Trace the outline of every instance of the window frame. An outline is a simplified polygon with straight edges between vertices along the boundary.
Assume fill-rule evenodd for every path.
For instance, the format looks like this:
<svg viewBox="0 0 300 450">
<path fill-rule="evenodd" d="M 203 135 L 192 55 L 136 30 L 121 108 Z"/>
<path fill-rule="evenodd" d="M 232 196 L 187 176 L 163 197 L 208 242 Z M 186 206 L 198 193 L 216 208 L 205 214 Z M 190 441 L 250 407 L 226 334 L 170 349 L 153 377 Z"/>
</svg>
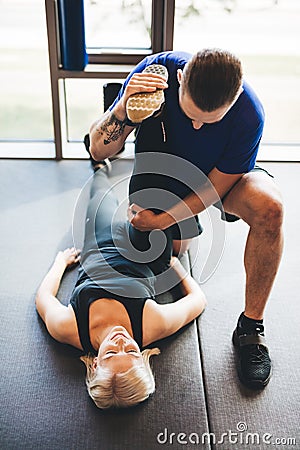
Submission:
<svg viewBox="0 0 300 450">
<path fill-rule="evenodd" d="M 76 150 L 73 157 L 69 151 L 73 144 L 68 141 L 68 131 L 65 80 L 70 79 L 124 79 L 135 65 L 146 56 L 162 51 L 173 50 L 175 10 L 175 0 L 152 0 L 151 23 L 151 48 L 140 48 L 116 49 L 102 48 L 96 49 L 87 47 L 88 63 L 83 71 L 70 71 L 62 69 L 60 53 L 58 16 L 58 0 L 45 0 L 46 21 L 47 29 L 51 92 L 52 110 L 54 134 L 54 140 L 17 140 L 7 139 L 3 140 L 5 152 L 1 158 L 14 157 L 21 159 L 53 159 L 60 160 L 66 158 L 82 158 Z M 259 161 L 274 161 L 295 162 L 300 161 L 300 143 L 266 142 L 261 145 Z M 33 154 L 38 156 L 23 156 L 24 146 Z M 41 156 L 41 142 L 45 148 Z M 272 147 L 272 155 L 270 158 L 270 147 Z M 22 145 L 22 150 L 18 149 Z M 27 155 L 31 154 L 28 150 Z"/>
<path fill-rule="evenodd" d="M 84 70 L 80 71 L 74 71 L 64 70 L 61 63 L 59 37 L 58 7 L 57 0 L 45 0 L 50 72 L 55 149 L 55 159 L 60 160 L 64 158 L 64 148 L 68 141 L 67 134 L 67 113 L 65 91 L 65 80 L 77 78 L 86 79 L 94 78 L 103 79 L 119 79 L 125 78 L 134 66 L 146 56 L 155 53 L 162 51 L 172 50 L 173 40 L 175 0 L 152 0 L 151 35 L 151 49 L 128 49 L 125 53 L 124 49 L 119 52 L 111 52 L 107 49 L 103 49 L 99 48 L 99 52 L 93 53 L 87 50 L 88 58 L 88 63 Z"/>
</svg>

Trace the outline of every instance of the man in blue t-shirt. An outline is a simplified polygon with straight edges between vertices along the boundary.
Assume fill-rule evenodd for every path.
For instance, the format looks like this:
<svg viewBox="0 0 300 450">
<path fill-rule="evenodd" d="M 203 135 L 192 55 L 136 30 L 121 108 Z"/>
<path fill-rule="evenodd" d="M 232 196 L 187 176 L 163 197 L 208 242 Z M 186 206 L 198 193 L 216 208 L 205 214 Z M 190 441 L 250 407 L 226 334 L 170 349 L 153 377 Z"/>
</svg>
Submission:
<svg viewBox="0 0 300 450">
<path fill-rule="evenodd" d="M 192 56 L 183 52 L 166 52 L 149 56 L 142 60 L 128 76 L 115 101 L 106 113 L 90 127 L 90 152 L 95 161 L 99 161 L 112 156 L 121 149 L 128 135 L 136 128 L 136 151 L 135 166 L 130 184 L 131 222 L 137 233 L 172 227 L 174 242 L 174 252 L 178 254 L 188 248 L 191 239 L 202 232 L 197 215 L 211 205 L 223 206 L 222 219 L 227 221 L 244 220 L 250 227 L 244 256 L 246 273 L 246 291 L 245 310 L 240 316 L 232 339 L 239 355 L 238 373 L 242 382 L 252 388 L 262 388 L 268 383 L 271 376 L 271 362 L 264 338 L 263 314 L 278 268 L 282 252 L 282 203 L 280 194 L 271 177 L 264 169 L 257 167 L 255 163 L 264 125 L 264 112 L 261 103 L 249 85 L 243 80 L 241 63 L 237 57 L 226 51 L 217 49 L 205 49 Z M 150 109 L 151 116 L 137 122 L 128 119 L 130 102 L 135 98 L 136 117 Z M 159 111 L 151 111 L 151 105 L 155 103 L 155 95 L 164 93 L 164 103 Z M 154 64 L 167 68 L 168 78 L 155 70 L 151 71 Z"/>
</svg>

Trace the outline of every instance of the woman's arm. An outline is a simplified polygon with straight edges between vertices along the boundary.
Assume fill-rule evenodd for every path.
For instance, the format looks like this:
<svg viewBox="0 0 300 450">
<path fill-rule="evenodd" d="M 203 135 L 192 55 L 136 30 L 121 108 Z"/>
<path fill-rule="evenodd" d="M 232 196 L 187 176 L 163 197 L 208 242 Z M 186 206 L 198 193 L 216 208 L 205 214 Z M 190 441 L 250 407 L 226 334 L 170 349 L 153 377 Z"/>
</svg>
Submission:
<svg viewBox="0 0 300 450">
<path fill-rule="evenodd" d="M 171 266 L 181 281 L 181 286 L 184 297 L 173 303 L 163 304 L 158 304 L 154 302 L 149 305 L 152 310 L 152 314 L 149 314 L 149 321 L 147 321 L 147 330 L 145 334 L 148 338 L 149 342 L 143 344 L 147 345 L 155 340 L 161 339 L 171 335 L 193 320 L 201 314 L 205 308 L 206 304 L 206 299 L 204 294 L 197 282 L 193 279 L 191 275 L 187 273 L 177 258 L 172 257 L 171 262 Z"/>
<path fill-rule="evenodd" d="M 67 325 L 73 321 L 73 316 L 69 308 L 61 304 L 59 300 L 56 297 L 61 281 L 63 275 L 67 267 L 72 265 L 78 262 L 80 257 L 79 252 L 73 247 L 59 252 L 56 257 L 54 262 L 38 289 L 35 301 L 37 310 L 40 316 L 44 322 L 50 335 L 55 339 L 61 342 L 65 342 L 70 331 Z"/>
</svg>

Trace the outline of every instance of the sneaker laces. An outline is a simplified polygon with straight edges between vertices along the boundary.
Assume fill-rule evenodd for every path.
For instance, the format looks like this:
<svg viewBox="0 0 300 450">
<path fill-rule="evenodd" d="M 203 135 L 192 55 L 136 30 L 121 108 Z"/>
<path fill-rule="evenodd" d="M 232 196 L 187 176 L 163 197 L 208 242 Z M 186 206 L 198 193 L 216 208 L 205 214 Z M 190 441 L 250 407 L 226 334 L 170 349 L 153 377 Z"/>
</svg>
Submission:
<svg viewBox="0 0 300 450">
<path fill-rule="evenodd" d="M 263 363 L 268 361 L 269 359 L 268 352 L 265 346 L 264 346 L 260 344 L 256 344 L 249 346 L 249 357 L 251 362 L 255 364 Z M 264 336 L 264 326 L 262 325 L 257 325 L 254 334 Z"/>
<path fill-rule="evenodd" d="M 258 344 L 257 345 L 253 345 L 253 348 L 249 349 L 250 351 L 249 353 L 250 361 L 255 364 L 257 363 L 261 363 L 266 362 L 267 358 L 267 350 L 262 346 Z"/>
</svg>

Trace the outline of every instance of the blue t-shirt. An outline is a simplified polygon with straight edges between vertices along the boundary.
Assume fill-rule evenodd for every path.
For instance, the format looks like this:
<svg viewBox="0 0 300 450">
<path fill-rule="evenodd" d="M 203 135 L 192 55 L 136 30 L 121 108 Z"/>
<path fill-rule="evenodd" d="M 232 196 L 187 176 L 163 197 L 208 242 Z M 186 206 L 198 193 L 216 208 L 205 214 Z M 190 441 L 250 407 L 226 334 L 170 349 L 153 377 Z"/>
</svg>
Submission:
<svg viewBox="0 0 300 450">
<path fill-rule="evenodd" d="M 134 73 L 141 73 L 149 64 L 161 64 L 167 67 L 169 73 L 168 88 L 164 90 L 165 96 L 164 114 L 160 117 L 146 119 L 140 126 L 136 139 L 136 150 L 140 152 L 151 151 L 160 151 L 181 157 L 192 163 L 206 175 L 215 167 L 222 172 L 230 174 L 246 173 L 253 169 L 255 162 L 264 126 L 264 111 L 261 103 L 252 89 L 244 80 L 243 85 L 243 92 L 221 121 L 210 124 L 205 124 L 198 130 L 194 129 L 191 120 L 185 116 L 179 105 L 177 71 L 183 68 L 192 55 L 184 52 L 172 51 L 151 55 L 142 60 L 128 76 L 116 100 L 110 108 L 111 109 L 120 98 L 129 80 Z M 160 144 L 157 140 L 158 133 L 161 137 Z M 160 129 L 162 119 L 164 130 Z M 162 142 L 164 137 L 167 142 Z"/>
</svg>

